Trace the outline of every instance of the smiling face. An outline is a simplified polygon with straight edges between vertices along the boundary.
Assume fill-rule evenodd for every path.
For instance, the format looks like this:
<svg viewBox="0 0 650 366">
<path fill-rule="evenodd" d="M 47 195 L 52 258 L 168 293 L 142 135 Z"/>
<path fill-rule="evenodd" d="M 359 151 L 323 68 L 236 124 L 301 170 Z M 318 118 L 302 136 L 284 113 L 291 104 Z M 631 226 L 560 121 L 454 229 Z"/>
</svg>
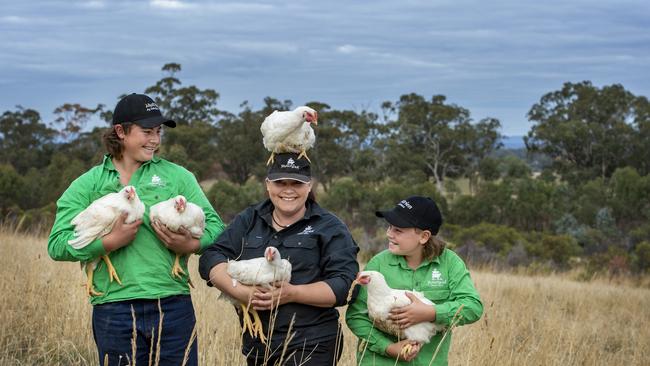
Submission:
<svg viewBox="0 0 650 366">
<path fill-rule="evenodd" d="M 417 230 L 414 228 L 400 228 L 389 224 L 386 234 L 389 242 L 388 247 L 389 251 L 394 254 L 416 259 L 421 259 L 423 255 L 423 248 L 430 236 L 430 232 L 426 230 Z"/>
<path fill-rule="evenodd" d="M 271 200 L 279 217 L 286 218 L 293 218 L 304 213 L 306 209 L 305 204 L 312 187 L 312 182 L 304 183 L 289 179 L 280 179 L 282 180 L 272 181 L 266 180 L 266 187 Z"/>
<path fill-rule="evenodd" d="M 158 126 L 153 128 L 143 128 L 135 124 L 131 126 L 127 134 L 120 124 L 115 126 L 117 135 L 122 141 L 124 147 L 123 158 L 140 162 L 145 162 L 152 159 L 161 142 L 162 127 Z"/>
</svg>

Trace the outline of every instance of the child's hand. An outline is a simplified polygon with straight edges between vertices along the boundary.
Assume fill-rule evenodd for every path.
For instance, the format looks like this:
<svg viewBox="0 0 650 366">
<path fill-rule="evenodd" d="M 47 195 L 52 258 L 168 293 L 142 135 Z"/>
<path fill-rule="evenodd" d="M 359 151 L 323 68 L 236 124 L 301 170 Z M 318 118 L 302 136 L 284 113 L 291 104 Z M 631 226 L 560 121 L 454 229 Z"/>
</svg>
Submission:
<svg viewBox="0 0 650 366">
<path fill-rule="evenodd" d="M 416 357 L 419 352 L 421 348 L 420 344 L 416 342 L 407 340 L 402 340 L 402 341 L 390 344 L 386 349 L 386 353 L 392 358 L 398 359 L 408 362 L 412 360 Z M 404 348 L 410 346 L 406 349 Z"/>
<path fill-rule="evenodd" d="M 109 233 L 102 238 L 102 243 L 106 251 L 108 252 L 116 250 L 129 244 L 134 240 L 139 227 L 142 223 L 141 219 L 135 221 L 129 224 L 125 223 L 129 213 L 122 213 L 116 221 Z"/>
<path fill-rule="evenodd" d="M 397 324 L 402 329 L 422 322 L 435 321 L 436 315 L 435 306 L 423 303 L 413 294 L 409 292 L 406 292 L 406 296 L 413 302 L 410 304 L 402 307 L 398 307 L 391 310 L 389 318 Z"/>
</svg>

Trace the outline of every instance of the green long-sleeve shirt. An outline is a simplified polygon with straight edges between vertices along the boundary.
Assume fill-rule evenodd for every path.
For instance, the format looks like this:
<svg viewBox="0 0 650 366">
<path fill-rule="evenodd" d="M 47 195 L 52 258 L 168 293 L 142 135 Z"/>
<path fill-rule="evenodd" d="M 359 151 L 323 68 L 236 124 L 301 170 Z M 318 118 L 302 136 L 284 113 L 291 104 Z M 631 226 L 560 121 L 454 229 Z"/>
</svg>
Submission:
<svg viewBox="0 0 650 366">
<path fill-rule="evenodd" d="M 483 306 L 466 267 L 462 259 L 449 249 L 445 249 L 436 259 L 424 261 L 415 271 L 409 267 L 404 257 L 395 255 L 386 250 L 373 257 L 366 266 L 365 270 L 377 271 L 383 274 L 390 288 L 420 291 L 435 304 L 436 312 L 435 323 L 447 327 L 451 324 L 454 315 L 460 306 L 465 305 L 460 312 L 460 325 L 472 323 L 481 318 Z M 354 303 L 349 305 L 346 315 L 346 321 L 350 329 L 360 340 L 357 352 L 357 365 L 395 365 L 395 359 L 388 357 L 384 350 L 391 344 L 397 342 L 397 338 L 373 327 L 367 311 L 367 289 L 362 286 Z M 445 332 L 440 332 L 431 339 L 430 343 L 423 345 L 417 357 L 409 363 L 401 361 L 397 365 L 428 365 Z M 451 341 L 451 334 L 448 334 L 437 355 L 433 365 L 447 365 L 447 357 Z"/>
<path fill-rule="evenodd" d="M 155 158 L 142 164 L 130 178 L 129 185 L 136 187 L 136 192 L 146 208 L 145 215 L 134 240 L 128 245 L 110 253 L 109 256 L 122 282 L 122 286 L 115 281 L 111 283 L 104 263 L 100 261 L 94 273 L 93 283 L 96 290 L 104 295 L 91 297 L 90 301 L 92 305 L 118 301 L 136 299 L 153 299 L 182 294 L 189 294 L 188 277 L 184 276 L 180 279 L 171 275 L 171 270 L 176 254 L 167 249 L 158 238 L 150 224 L 148 213 L 152 205 L 180 194 L 184 195 L 188 201 L 199 205 L 205 213 L 206 224 L 204 234 L 200 239 L 201 251 L 211 244 L 224 229 L 224 224 L 209 202 L 192 173 L 180 166 L 163 159 Z M 67 242 L 74 237 L 74 227 L 70 221 L 95 200 L 109 193 L 118 192 L 123 186 L 119 180 L 119 174 L 112 162 L 111 158 L 107 154 L 101 164 L 92 168 L 74 181 L 57 202 L 57 211 L 55 221 L 49 237 L 48 252 L 51 258 L 58 261 L 89 261 L 106 254 L 100 237 L 82 249 L 74 249 Z M 188 275 L 186 260 L 181 260 L 181 265 Z"/>
</svg>

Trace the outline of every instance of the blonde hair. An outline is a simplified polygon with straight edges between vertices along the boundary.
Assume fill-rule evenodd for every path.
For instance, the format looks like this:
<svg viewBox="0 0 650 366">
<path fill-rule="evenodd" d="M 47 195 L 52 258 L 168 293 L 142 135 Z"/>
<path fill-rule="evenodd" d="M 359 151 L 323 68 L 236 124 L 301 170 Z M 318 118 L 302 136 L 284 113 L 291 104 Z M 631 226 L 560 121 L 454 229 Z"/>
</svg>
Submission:
<svg viewBox="0 0 650 366">
<path fill-rule="evenodd" d="M 114 125 L 108 129 L 103 133 L 102 140 L 108 153 L 113 157 L 118 160 L 122 160 L 122 155 L 124 148 L 123 142 L 118 136 Z M 126 122 L 121 124 L 125 134 L 128 134 L 133 123 Z"/>
<path fill-rule="evenodd" d="M 423 246 L 422 251 L 423 249 L 423 259 L 431 260 L 441 255 L 446 246 L 446 242 L 441 239 L 435 235 L 431 234 L 427 242 Z M 417 234 L 421 233 L 423 230 L 415 228 Z"/>
</svg>

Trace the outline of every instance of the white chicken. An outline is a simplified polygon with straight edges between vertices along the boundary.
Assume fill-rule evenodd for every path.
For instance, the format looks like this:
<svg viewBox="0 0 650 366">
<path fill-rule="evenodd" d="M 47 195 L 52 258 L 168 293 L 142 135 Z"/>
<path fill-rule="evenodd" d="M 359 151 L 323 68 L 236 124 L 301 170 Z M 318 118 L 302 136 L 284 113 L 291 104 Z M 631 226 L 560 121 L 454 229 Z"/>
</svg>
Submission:
<svg viewBox="0 0 650 366">
<path fill-rule="evenodd" d="M 435 305 L 421 293 L 416 291 L 392 289 L 388 285 L 384 277 L 380 272 L 374 271 L 362 271 L 357 276 L 356 283 L 366 286 L 368 295 L 367 300 L 368 314 L 374 325 L 380 330 L 386 333 L 394 335 L 401 339 L 405 339 L 423 344 L 428 343 L 437 332 L 443 328 L 431 322 L 424 322 L 418 323 L 404 329 L 400 329 L 399 326 L 389 319 L 390 311 L 394 308 L 408 305 L 412 302 L 406 295 L 407 292 L 414 295 L 425 304 Z M 406 355 L 411 349 L 407 344 L 401 352 Z"/>
<path fill-rule="evenodd" d="M 75 237 L 67 242 L 69 245 L 76 249 L 81 249 L 88 245 L 96 239 L 107 234 L 112 230 L 113 226 L 122 213 L 128 213 L 125 223 L 132 223 L 143 217 L 145 207 L 137 195 L 135 187 L 131 186 L 126 186 L 116 193 L 110 193 L 94 201 L 84 210 L 75 216 L 70 223 L 75 226 L 74 233 Z M 94 271 L 101 258 L 106 264 L 111 283 L 114 279 L 120 284 L 122 284 L 113 265 L 112 264 L 108 255 L 104 255 L 92 261 L 88 262 L 82 263 L 87 275 L 87 280 L 86 289 L 89 296 L 99 296 L 103 293 L 95 291 L 92 285 Z"/>
<path fill-rule="evenodd" d="M 247 285 L 256 286 L 264 286 L 270 289 L 272 283 L 277 282 L 290 281 L 292 266 L 288 260 L 282 259 L 280 253 L 277 248 L 270 246 L 265 249 L 264 257 L 236 261 L 232 260 L 228 262 L 227 272 L 233 280 L 233 287 L 237 286 L 237 282 Z M 248 331 L 251 336 L 258 336 L 263 343 L 267 342 L 263 331 L 261 321 L 256 311 L 245 304 L 222 294 L 227 298 L 235 305 L 240 307 L 242 311 L 243 323 L 243 332 Z M 253 315 L 253 321 L 250 317 L 249 312 Z"/>
<path fill-rule="evenodd" d="M 202 208 L 194 203 L 188 202 L 184 196 L 180 195 L 175 197 L 158 203 L 151 206 L 149 213 L 150 221 L 159 223 L 167 227 L 170 231 L 178 233 L 181 228 L 189 231 L 192 237 L 199 239 L 203 235 L 205 227 L 205 215 Z M 175 260 L 171 272 L 172 276 L 179 277 L 186 274 L 180 265 L 180 254 L 176 254 Z"/>
<path fill-rule="evenodd" d="M 291 111 L 275 111 L 265 118 L 260 128 L 263 136 L 264 147 L 272 153 L 266 165 L 271 164 L 274 159 L 274 155 L 280 153 L 300 153 L 299 158 L 303 156 L 309 160 L 306 154 L 307 150 L 314 146 L 315 140 L 314 130 L 312 129 L 311 124 L 317 125 L 318 113 L 313 109 L 306 106 L 301 106 Z"/>
</svg>

